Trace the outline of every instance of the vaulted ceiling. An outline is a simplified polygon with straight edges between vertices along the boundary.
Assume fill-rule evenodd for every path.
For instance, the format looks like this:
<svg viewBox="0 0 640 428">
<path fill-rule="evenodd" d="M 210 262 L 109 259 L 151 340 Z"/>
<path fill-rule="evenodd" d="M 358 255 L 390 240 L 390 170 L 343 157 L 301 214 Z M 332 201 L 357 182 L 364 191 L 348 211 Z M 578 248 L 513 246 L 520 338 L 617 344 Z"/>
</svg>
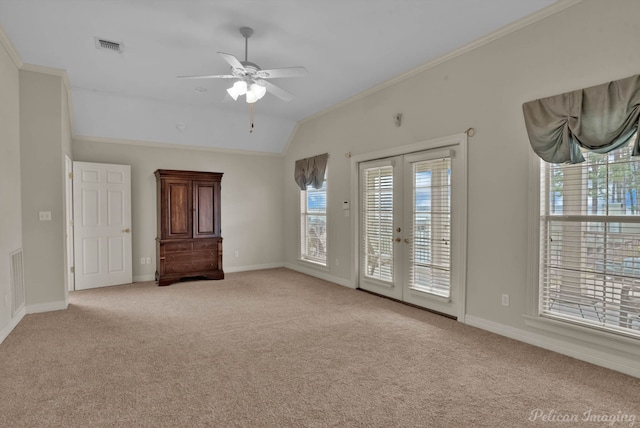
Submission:
<svg viewBox="0 0 640 428">
<path fill-rule="evenodd" d="M 66 70 L 71 87 L 75 135 L 79 136 L 209 147 L 223 149 L 278 153 L 285 149 L 297 122 L 412 70 L 554 4 L 555 0 L 155 0 L 0 0 L 0 24 L 25 63 Z M 266 69 L 303 65 L 308 71 L 308 76 L 270 80 L 296 97 L 287 103 L 269 94 L 254 105 L 254 131 L 249 133 L 250 108 L 242 96 L 235 102 L 225 93 L 233 80 L 223 79 L 179 80 L 178 75 L 228 74 L 231 67 L 215 52 L 226 52 L 244 60 L 245 42 L 238 28 L 250 26 L 256 31 L 249 40 L 248 59 Z M 121 52 L 97 48 L 96 39 L 118 42 L 123 47 Z"/>
</svg>

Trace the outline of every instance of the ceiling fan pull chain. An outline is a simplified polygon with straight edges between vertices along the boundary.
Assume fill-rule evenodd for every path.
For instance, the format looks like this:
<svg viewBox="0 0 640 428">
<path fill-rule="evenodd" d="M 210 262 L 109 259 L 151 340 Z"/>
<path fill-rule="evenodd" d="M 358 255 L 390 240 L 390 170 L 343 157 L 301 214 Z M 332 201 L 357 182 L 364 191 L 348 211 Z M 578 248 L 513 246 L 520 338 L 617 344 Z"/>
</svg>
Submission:
<svg viewBox="0 0 640 428">
<path fill-rule="evenodd" d="M 253 132 L 254 124 L 254 103 L 250 103 L 252 104 L 249 104 L 250 108 L 250 128 L 249 133 L 251 133 Z"/>
</svg>

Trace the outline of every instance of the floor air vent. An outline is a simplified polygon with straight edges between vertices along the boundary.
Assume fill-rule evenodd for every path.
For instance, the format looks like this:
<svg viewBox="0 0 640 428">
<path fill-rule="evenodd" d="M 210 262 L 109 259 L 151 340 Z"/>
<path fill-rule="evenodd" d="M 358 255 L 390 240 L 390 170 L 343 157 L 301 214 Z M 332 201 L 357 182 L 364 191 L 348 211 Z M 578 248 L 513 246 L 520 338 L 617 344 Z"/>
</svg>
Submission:
<svg viewBox="0 0 640 428">
<path fill-rule="evenodd" d="M 122 44 L 118 42 L 110 41 L 105 39 L 95 38 L 96 47 L 99 49 L 103 49 L 110 50 L 116 52 L 122 52 Z"/>
<path fill-rule="evenodd" d="M 22 250 L 18 250 L 10 254 L 10 271 L 11 277 L 12 299 L 12 316 L 14 316 L 24 307 L 25 301 L 24 279 L 23 260 L 23 254 Z"/>
</svg>

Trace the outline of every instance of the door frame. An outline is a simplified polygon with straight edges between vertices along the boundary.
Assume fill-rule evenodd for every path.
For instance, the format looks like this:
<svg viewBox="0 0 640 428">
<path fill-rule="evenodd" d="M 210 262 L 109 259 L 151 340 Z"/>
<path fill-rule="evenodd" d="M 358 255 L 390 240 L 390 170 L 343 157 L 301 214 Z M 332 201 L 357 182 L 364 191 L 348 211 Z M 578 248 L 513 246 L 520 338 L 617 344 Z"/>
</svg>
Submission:
<svg viewBox="0 0 640 428">
<path fill-rule="evenodd" d="M 457 320 L 464 323 L 466 310 L 466 279 L 467 257 L 467 218 L 468 186 L 468 166 L 467 153 L 468 137 L 466 132 L 454 135 L 428 140 L 413 144 L 390 148 L 384 150 L 351 156 L 350 160 L 351 184 L 351 206 L 354 213 L 351 217 L 353 252 L 352 279 L 353 288 L 358 288 L 361 258 L 359 241 L 360 237 L 360 220 L 359 167 L 360 163 L 384 158 L 409 154 L 429 150 L 453 148 L 459 165 L 455 179 L 459 185 L 458 192 L 451 197 L 455 199 L 456 204 L 462 208 L 452 223 L 452 230 L 457 230 L 456 247 L 451 255 L 452 260 L 456 260 L 456 266 L 452 268 L 452 282 L 454 268 L 457 293 L 451 297 L 456 299 Z"/>
<path fill-rule="evenodd" d="M 73 210 L 73 160 L 67 155 L 65 155 L 65 213 L 65 243 L 65 261 L 66 266 L 65 275 L 67 291 L 75 291 L 74 257 Z"/>
</svg>

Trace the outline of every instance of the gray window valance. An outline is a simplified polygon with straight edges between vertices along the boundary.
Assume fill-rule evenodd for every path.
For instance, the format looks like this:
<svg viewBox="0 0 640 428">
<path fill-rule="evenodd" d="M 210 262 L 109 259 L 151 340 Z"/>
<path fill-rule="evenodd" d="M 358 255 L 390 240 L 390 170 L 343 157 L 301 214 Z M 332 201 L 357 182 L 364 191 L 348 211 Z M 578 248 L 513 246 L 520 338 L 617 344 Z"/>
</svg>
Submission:
<svg viewBox="0 0 640 428">
<path fill-rule="evenodd" d="M 308 186 L 318 189 L 322 188 L 328 159 L 328 154 L 323 154 L 312 157 L 299 160 L 295 162 L 294 178 L 301 190 L 306 190 Z"/>
<path fill-rule="evenodd" d="M 552 163 L 579 163 L 584 161 L 580 148 L 599 153 L 605 153 L 624 146 L 630 141 L 637 129 L 640 116 L 640 75 L 635 75 L 630 77 L 595 86 L 529 102 L 523 104 L 524 119 L 532 148 L 543 160 Z M 634 141 L 633 156 L 640 155 L 640 142 L 637 136 Z"/>
</svg>

